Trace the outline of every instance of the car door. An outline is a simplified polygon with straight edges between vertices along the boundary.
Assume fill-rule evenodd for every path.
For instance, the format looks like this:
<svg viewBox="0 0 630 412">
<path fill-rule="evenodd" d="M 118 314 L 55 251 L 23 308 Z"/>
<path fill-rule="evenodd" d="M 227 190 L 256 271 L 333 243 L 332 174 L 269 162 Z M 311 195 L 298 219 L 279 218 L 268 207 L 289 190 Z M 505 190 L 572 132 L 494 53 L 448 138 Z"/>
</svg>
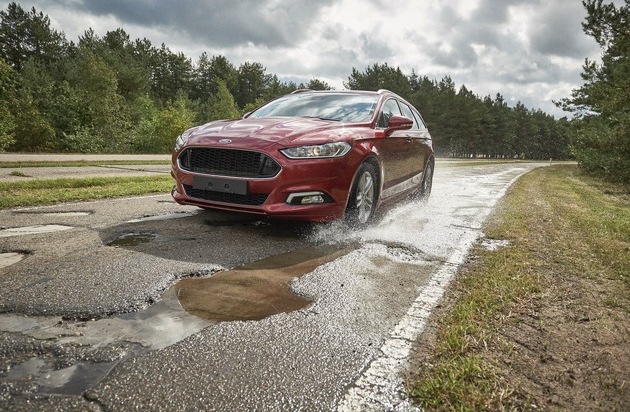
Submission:
<svg viewBox="0 0 630 412">
<path fill-rule="evenodd" d="M 399 103 L 403 116 L 413 119 L 414 123 L 411 129 L 405 131 L 411 147 L 410 152 L 409 162 L 405 167 L 409 174 L 407 175 L 409 179 L 414 179 L 413 184 L 420 184 L 421 178 L 419 175 L 423 172 L 432 150 L 432 143 L 430 135 L 420 115 L 410 106 L 406 103 L 401 101 Z"/>
<path fill-rule="evenodd" d="M 393 115 L 408 117 L 415 122 L 411 130 L 398 130 L 383 138 L 381 142 L 381 156 L 383 172 L 383 189 L 380 197 L 385 199 L 411 189 L 413 185 L 413 178 L 420 174 L 424 166 L 421 153 L 422 149 L 419 143 L 422 137 L 417 121 L 408 106 L 394 98 L 390 98 L 383 105 L 378 118 L 377 128 L 386 129 L 388 124 L 388 119 Z"/>
</svg>

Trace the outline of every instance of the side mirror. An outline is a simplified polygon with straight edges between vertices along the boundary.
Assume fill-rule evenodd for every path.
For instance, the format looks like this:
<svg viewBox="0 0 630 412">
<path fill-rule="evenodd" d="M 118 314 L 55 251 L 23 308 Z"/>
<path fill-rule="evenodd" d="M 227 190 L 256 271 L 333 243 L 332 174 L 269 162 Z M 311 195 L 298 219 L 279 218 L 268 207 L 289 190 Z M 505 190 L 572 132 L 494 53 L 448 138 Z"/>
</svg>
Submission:
<svg viewBox="0 0 630 412">
<path fill-rule="evenodd" d="M 385 131 L 385 135 L 388 136 L 395 131 L 400 130 L 407 130 L 412 128 L 413 124 L 413 120 L 406 117 L 394 115 L 389 119 L 389 123 L 387 128 Z"/>
</svg>

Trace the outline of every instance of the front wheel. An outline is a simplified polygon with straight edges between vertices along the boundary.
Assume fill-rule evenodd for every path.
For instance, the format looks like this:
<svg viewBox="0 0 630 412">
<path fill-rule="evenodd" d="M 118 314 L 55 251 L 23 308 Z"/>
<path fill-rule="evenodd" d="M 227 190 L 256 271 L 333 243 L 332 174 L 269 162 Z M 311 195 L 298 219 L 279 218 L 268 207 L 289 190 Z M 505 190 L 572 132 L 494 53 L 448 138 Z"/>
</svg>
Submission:
<svg viewBox="0 0 630 412">
<path fill-rule="evenodd" d="M 413 199 L 419 200 L 420 202 L 424 203 L 428 200 L 431 195 L 431 189 L 433 185 L 433 174 L 434 164 L 432 160 L 430 160 L 424 168 L 424 174 L 422 177 L 422 182 L 419 188 L 415 190 L 413 194 L 411 195 Z"/>
<path fill-rule="evenodd" d="M 434 161 L 429 161 L 426 166 L 422 182 L 418 194 L 418 199 L 424 202 L 426 202 L 430 196 L 432 188 L 432 183 L 434 168 Z"/>
<path fill-rule="evenodd" d="M 373 216 L 378 198 L 378 178 L 377 169 L 372 163 L 364 163 L 360 168 L 352 185 L 347 209 L 346 210 L 346 220 L 353 225 L 363 225 L 370 221 Z"/>
</svg>

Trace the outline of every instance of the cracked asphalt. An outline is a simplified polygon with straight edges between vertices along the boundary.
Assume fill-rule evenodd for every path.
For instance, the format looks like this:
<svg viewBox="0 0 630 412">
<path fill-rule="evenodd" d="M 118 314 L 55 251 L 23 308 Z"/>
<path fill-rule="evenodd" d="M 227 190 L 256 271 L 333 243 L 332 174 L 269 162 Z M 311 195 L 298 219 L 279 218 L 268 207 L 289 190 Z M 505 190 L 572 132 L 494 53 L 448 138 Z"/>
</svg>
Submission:
<svg viewBox="0 0 630 412">
<path fill-rule="evenodd" d="M 407 201 L 386 210 L 371 227 L 356 232 L 339 223 L 322 225 L 269 221 L 225 213 L 208 212 L 175 204 L 168 195 L 162 195 L 0 211 L 0 252 L 10 263 L 0 266 L 0 409 L 13 411 L 54 410 L 129 411 L 133 410 L 182 411 L 192 410 L 269 411 L 317 410 L 413 410 L 403 396 L 401 384 L 411 345 L 470 246 L 483 235 L 481 226 L 496 203 L 518 176 L 541 164 L 511 163 L 480 166 L 441 167 L 438 159 L 432 197 L 426 205 Z M 293 251 L 292 258 L 299 260 L 300 251 L 323 245 L 352 250 L 290 280 L 292 292 L 311 301 L 306 307 L 256 320 L 217 322 L 190 315 L 182 309 L 172 288 L 181 278 L 206 276 L 263 261 L 266 270 L 288 270 L 279 257 Z M 9 230 L 26 226 L 49 227 L 49 232 L 16 235 Z M 254 298 L 243 300 L 243 305 L 257 305 Z"/>
</svg>

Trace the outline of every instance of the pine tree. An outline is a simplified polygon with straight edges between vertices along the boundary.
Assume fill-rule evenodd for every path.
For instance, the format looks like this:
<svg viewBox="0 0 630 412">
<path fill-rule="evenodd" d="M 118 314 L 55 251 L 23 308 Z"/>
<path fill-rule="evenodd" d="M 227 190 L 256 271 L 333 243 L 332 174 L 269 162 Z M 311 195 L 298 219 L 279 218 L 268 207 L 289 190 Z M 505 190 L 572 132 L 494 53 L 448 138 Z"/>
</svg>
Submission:
<svg viewBox="0 0 630 412">
<path fill-rule="evenodd" d="M 630 0 L 625 0 L 625 5 L 617 8 L 614 3 L 603 4 L 603 0 L 588 0 L 582 2 L 588 14 L 583 26 L 584 32 L 595 39 L 602 49 L 601 63 L 585 60 L 582 76 L 584 83 L 580 88 L 573 90 L 571 98 L 564 99 L 557 104 L 564 109 L 575 113 L 579 119 L 574 121 L 576 132 L 572 141 L 572 150 L 581 167 L 589 172 L 601 175 L 613 181 L 630 183 L 630 4 Z"/>
</svg>

